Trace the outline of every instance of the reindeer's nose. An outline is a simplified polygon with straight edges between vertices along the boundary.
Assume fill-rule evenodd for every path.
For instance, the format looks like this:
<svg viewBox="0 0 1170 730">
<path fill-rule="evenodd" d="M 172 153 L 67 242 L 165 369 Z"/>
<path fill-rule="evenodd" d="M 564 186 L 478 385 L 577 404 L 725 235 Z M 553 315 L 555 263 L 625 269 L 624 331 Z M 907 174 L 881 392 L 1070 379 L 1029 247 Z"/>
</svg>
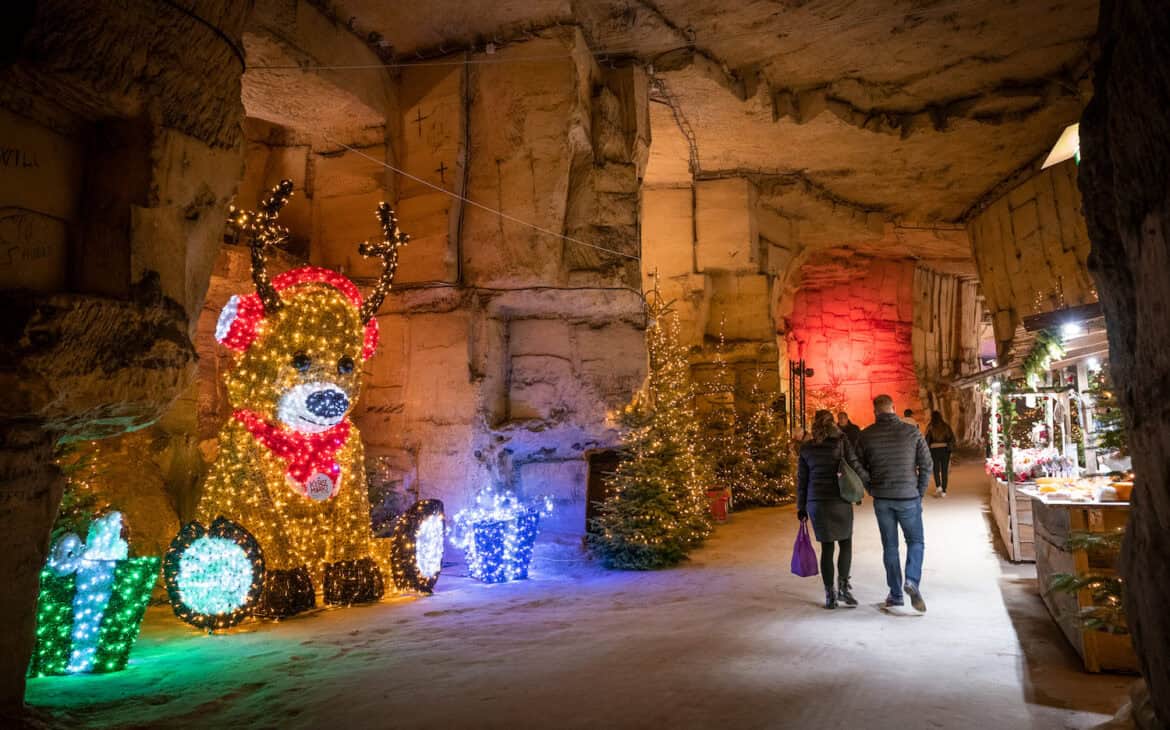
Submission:
<svg viewBox="0 0 1170 730">
<path fill-rule="evenodd" d="M 345 414 L 349 407 L 348 397 L 341 390 L 329 389 L 310 394 L 307 398 L 305 404 L 308 411 L 316 416 L 323 418 L 336 418 Z"/>
</svg>

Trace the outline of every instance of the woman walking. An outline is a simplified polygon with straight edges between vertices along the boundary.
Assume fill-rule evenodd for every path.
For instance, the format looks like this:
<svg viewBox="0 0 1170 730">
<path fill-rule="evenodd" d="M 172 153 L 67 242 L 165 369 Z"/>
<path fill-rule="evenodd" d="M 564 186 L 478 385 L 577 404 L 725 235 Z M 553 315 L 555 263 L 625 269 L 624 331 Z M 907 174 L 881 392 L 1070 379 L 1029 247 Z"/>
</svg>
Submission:
<svg viewBox="0 0 1170 730">
<path fill-rule="evenodd" d="M 933 464 L 933 469 L 936 497 L 945 497 L 947 492 L 950 459 L 956 440 L 953 430 L 939 411 L 935 410 L 931 415 L 931 419 L 925 435 L 929 446 Z"/>
<path fill-rule="evenodd" d="M 839 601 L 848 607 L 855 607 L 859 604 L 851 593 L 850 578 L 853 525 L 853 505 L 842 499 L 838 479 L 842 459 L 856 471 L 864 483 L 868 483 L 869 477 L 850 444 L 839 429 L 831 412 L 827 410 L 818 410 L 814 417 L 809 440 L 802 445 L 799 455 L 798 478 L 798 516 L 800 520 L 810 519 L 816 540 L 821 544 L 820 570 L 826 591 L 825 609 L 836 609 Z M 837 554 L 836 572 L 837 581 L 834 587 L 834 552 L 836 548 Z"/>
</svg>

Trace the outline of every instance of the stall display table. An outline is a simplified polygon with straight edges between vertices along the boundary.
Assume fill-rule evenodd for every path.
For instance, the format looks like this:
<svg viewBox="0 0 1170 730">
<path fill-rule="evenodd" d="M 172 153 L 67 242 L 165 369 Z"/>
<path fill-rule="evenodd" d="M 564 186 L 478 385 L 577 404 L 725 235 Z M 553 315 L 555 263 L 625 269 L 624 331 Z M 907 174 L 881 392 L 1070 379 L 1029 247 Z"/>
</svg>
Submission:
<svg viewBox="0 0 1170 730">
<path fill-rule="evenodd" d="M 990 480 L 990 506 L 992 515 L 998 530 L 1008 551 L 1008 559 L 1014 562 L 1036 562 L 1036 551 L 1034 545 L 1034 536 L 1032 506 L 1032 498 L 1024 489 L 1029 483 L 1009 483 L 992 476 Z"/>
<path fill-rule="evenodd" d="M 1091 575 L 1112 575 L 1117 573 L 1117 554 L 1098 551 L 1075 550 L 1070 552 L 1066 548 L 1070 534 L 1089 532 L 1108 533 L 1125 528 L 1130 506 L 1128 502 L 1083 502 L 1048 500 L 1036 493 L 1031 493 L 1035 538 L 1035 556 L 1039 591 L 1047 608 L 1083 661 L 1086 670 L 1090 672 L 1138 672 L 1138 665 L 1129 634 L 1114 634 L 1084 628 L 1070 618 L 1094 603 L 1089 590 L 1074 594 L 1048 590 L 1053 574 Z"/>
</svg>

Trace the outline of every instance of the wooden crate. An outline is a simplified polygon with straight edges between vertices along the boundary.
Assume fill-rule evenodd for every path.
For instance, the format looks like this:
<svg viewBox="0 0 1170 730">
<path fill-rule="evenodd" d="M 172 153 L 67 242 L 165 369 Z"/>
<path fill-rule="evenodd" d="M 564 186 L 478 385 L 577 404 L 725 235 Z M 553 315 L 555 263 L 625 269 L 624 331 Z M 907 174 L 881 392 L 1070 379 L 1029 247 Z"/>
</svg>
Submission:
<svg viewBox="0 0 1170 730">
<path fill-rule="evenodd" d="M 1015 484 L 1009 484 L 994 477 L 990 477 L 990 505 L 993 518 L 1008 552 L 1008 559 L 1014 562 L 1034 562 L 1036 558 L 1032 508 L 1032 499 L 1027 495 L 1020 493 Z"/>
<path fill-rule="evenodd" d="M 1129 635 L 1118 635 L 1084 629 L 1068 618 L 1082 609 L 1093 605 L 1090 591 L 1082 591 L 1075 595 L 1048 591 L 1051 577 L 1058 573 L 1081 575 L 1090 574 L 1110 575 L 1116 573 L 1116 555 L 1090 554 L 1083 550 L 1069 552 L 1064 549 L 1070 534 L 1076 532 L 1109 532 L 1125 526 L 1128 516 L 1128 505 L 1095 506 L 1091 505 L 1049 504 L 1034 498 L 1034 507 L 1038 588 L 1046 606 L 1071 644 L 1081 657 L 1086 670 L 1092 672 L 1137 672 L 1139 668 Z"/>
</svg>

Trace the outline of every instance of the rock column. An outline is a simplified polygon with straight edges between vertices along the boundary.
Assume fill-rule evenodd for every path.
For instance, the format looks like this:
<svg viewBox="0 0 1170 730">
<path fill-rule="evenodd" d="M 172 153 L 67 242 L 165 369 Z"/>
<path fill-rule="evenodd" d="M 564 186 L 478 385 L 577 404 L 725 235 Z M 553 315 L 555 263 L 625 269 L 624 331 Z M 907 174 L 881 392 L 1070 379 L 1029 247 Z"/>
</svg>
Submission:
<svg viewBox="0 0 1170 730">
<path fill-rule="evenodd" d="M 70 441 L 98 439 L 141 428 L 155 421 L 193 377 L 195 356 L 190 339 L 223 232 L 223 212 L 240 175 L 241 76 L 244 64 L 239 34 L 252 3 L 206 0 L 177 3 L 75 3 L 64 0 L 43 0 L 6 28 L 10 42 L 0 74 L 0 130 L 6 141 L 0 181 L 0 216 L 12 238 L 0 285 L 0 393 L 0 579 L 5 587 L 0 603 L 0 719 L 17 725 L 33 643 L 38 580 L 65 481 L 54 460 L 55 447 Z"/>
<path fill-rule="evenodd" d="M 1096 92 L 1081 121 L 1082 163 L 1079 180 L 1092 246 L 1090 265 L 1107 319 L 1111 367 L 1127 422 L 1137 482 L 1123 556 L 1127 616 L 1157 721 L 1149 727 L 1170 727 L 1170 408 L 1170 351 L 1166 315 L 1170 310 L 1170 123 L 1170 73 L 1170 49 L 1163 40 L 1170 35 L 1170 14 L 1162 0 L 1107 0 L 1101 4 L 1100 27 L 1101 52 L 1094 81 Z"/>
</svg>

